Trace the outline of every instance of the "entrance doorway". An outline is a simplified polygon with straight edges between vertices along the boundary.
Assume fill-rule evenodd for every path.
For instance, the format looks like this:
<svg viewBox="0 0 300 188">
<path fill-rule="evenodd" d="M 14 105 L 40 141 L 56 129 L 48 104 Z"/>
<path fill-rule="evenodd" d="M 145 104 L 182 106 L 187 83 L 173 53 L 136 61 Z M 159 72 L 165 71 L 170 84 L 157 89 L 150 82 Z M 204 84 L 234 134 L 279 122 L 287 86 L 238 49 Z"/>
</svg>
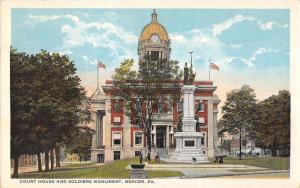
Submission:
<svg viewBox="0 0 300 188">
<path fill-rule="evenodd" d="M 97 154 L 97 163 L 104 163 L 104 154 Z"/>
<path fill-rule="evenodd" d="M 165 146 L 165 141 L 166 127 L 156 127 L 156 147 L 159 148 L 164 148 Z"/>
</svg>

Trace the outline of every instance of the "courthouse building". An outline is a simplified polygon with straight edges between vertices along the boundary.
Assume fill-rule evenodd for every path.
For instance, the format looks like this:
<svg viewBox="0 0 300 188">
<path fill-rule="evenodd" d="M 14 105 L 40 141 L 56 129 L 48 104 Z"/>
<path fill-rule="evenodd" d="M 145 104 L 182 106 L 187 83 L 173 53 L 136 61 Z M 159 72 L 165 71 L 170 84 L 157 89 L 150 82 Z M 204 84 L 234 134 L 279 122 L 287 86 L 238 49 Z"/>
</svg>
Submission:
<svg viewBox="0 0 300 188">
<path fill-rule="evenodd" d="M 91 95 L 90 100 L 93 121 L 91 127 L 95 128 L 95 133 L 91 150 L 91 160 L 94 162 L 104 162 L 137 156 L 140 150 L 146 151 L 146 140 L 141 128 L 134 124 L 131 124 L 130 117 L 126 116 L 124 110 L 122 101 L 112 96 L 111 91 L 115 88 L 112 80 L 106 80 L 105 84 L 100 87 Z M 195 80 L 194 84 L 196 88 L 195 93 L 195 108 L 199 123 L 196 130 L 205 136 L 201 140 L 201 144 L 207 157 L 213 157 L 218 146 L 217 127 L 217 118 L 219 99 L 214 93 L 217 88 L 212 81 L 199 81 Z M 162 155 L 170 155 L 175 149 L 175 141 L 174 134 L 176 131 L 179 117 L 183 110 L 182 105 L 183 98 L 171 105 L 163 102 L 157 106 L 157 112 L 160 116 L 153 121 L 151 134 L 152 154 L 156 154 L 158 152 Z M 170 60 L 171 52 L 171 41 L 165 27 L 158 22 L 157 15 L 155 9 L 151 16 L 151 22 L 143 28 L 139 37 L 137 50 L 140 62 L 146 54 L 150 56 L 153 62 L 158 61 L 159 58 Z M 183 81 L 179 84 L 183 87 Z M 202 70 L 196 70 L 199 72 Z"/>
</svg>

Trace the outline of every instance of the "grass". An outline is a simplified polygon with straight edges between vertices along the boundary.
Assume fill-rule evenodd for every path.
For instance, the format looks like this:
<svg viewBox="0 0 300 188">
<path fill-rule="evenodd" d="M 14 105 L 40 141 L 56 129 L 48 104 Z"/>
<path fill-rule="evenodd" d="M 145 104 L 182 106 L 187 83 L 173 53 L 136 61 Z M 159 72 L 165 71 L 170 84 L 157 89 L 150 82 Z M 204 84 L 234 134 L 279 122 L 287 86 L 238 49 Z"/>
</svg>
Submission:
<svg viewBox="0 0 300 188">
<path fill-rule="evenodd" d="M 68 168 L 78 168 L 89 167 L 96 164 L 97 163 L 88 162 L 84 162 L 86 163 L 79 163 L 71 164 L 67 164 L 61 167 L 61 169 Z"/>
<path fill-rule="evenodd" d="M 155 160 L 149 160 L 151 161 L 146 163 L 151 164 L 166 164 L 168 163 L 162 160 L 160 160 L 160 163 L 155 163 Z"/>
<path fill-rule="evenodd" d="M 268 169 L 279 170 L 284 170 L 289 169 L 289 157 L 270 157 L 256 158 L 250 157 L 252 158 L 242 158 L 242 160 L 240 160 L 237 158 L 224 157 L 224 164 L 241 164 L 259 167 L 270 168 Z"/>
<path fill-rule="evenodd" d="M 179 171 L 175 171 L 159 170 L 151 170 L 147 171 L 147 176 L 151 178 L 155 178 L 168 177 L 176 177 L 183 176 L 183 174 Z"/>
<path fill-rule="evenodd" d="M 99 166 L 95 167 L 91 166 L 87 168 L 78 169 L 79 166 L 74 165 L 70 165 L 70 168 L 65 166 L 60 168 L 55 169 L 50 172 L 39 172 L 24 173 L 20 174 L 20 178 L 32 178 L 36 179 L 41 178 L 49 179 L 62 178 L 66 179 L 71 178 L 91 178 L 89 179 L 98 178 L 108 178 L 112 179 L 119 178 L 129 178 L 130 174 L 130 170 L 124 168 L 128 165 L 132 163 L 139 163 L 138 158 L 132 158 L 130 159 L 125 159 L 116 161 Z M 183 174 L 177 171 L 168 171 L 154 170 L 152 171 L 147 171 L 148 177 L 153 178 L 165 177 L 182 176 Z"/>
<path fill-rule="evenodd" d="M 234 172 L 255 172 L 262 171 L 266 171 L 266 169 L 231 169 L 233 170 L 229 170 L 227 171 Z"/>
</svg>

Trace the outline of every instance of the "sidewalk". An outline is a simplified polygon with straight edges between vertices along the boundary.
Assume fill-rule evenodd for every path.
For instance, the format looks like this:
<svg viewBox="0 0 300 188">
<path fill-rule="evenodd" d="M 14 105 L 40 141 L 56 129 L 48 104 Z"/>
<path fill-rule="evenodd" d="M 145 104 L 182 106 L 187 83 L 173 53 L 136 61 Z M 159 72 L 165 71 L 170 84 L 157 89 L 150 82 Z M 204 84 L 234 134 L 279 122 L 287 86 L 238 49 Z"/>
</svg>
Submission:
<svg viewBox="0 0 300 188">
<path fill-rule="evenodd" d="M 257 176 L 269 176 L 267 177 L 278 176 L 280 173 L 280 177 L 287 178 L 289 177 L 289 170 L 273 170 L 265 168 L 252 166 L 242 165 L 217 164 L 158 164 L 154 165 L 152 164 L 148 164 L 145 166 L 145 170 L 170 170 L 183 172 L 184 176 L 179 178 L 196 178 L 219 177 L 233 177 L 231 178 L 238 177 L 243 178 L 243 176 L 252 176 L 250 177 L 254 178 Z M 229 170 L 245 170 L 245 172 L 234 172 Z M 246 171 L 249 170 L 248 172 Z"/>
</svg>

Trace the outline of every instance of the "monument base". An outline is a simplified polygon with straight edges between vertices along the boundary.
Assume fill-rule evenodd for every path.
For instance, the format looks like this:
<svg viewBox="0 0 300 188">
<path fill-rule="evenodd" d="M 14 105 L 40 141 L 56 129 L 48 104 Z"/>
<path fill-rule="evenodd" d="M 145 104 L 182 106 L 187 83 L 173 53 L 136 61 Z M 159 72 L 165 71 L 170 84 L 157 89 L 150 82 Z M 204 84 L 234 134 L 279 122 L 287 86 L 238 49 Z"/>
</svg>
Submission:
<svg viewBox="0 0 300 188">
<path fill-rule="evenodd" d="M 176 140 L 176 149 L 172 156 L 170 157 L 168 161 L 170 162 L 179 163 L 185 162 L 186 163 L 204 163 L 209 162 L 208 160 L 207 153 L 204 146 L 201 145 L 201 139 L 205 137 L 201 133 L 197 132 L 176 132 L 174 136 Z"/>
</svg>

